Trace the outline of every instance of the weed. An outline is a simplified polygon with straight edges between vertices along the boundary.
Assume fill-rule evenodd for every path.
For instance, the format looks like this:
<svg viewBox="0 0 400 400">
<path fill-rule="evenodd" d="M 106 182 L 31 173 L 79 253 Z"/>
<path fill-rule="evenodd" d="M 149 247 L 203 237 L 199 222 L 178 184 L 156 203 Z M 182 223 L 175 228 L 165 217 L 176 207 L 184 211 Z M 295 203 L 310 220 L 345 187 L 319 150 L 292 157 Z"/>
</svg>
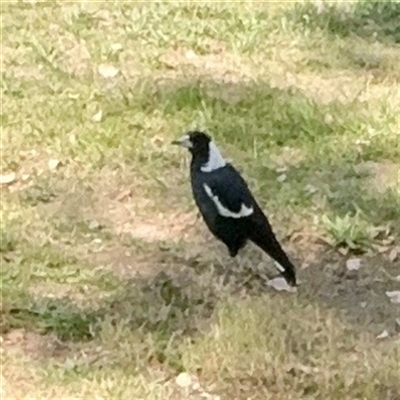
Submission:
<svg viewBox="0 0 400 400">
<path fill-rule="evenodd" d="M 372 244 L 372 241 L 374 236 L 371 227 L 365 219 L 363 219 L 361 213 L 359 212 L 354 215 L 347 214 L 343 217 L 337 216 L 333 219 L 331 219 L 326 215 L 322 216 L 321 221 L 325 228 L 332 238 L 334 246 L 339 247 L 346 247 L 354 251 L 359 251 L 365 249 Z"/>
</svg>

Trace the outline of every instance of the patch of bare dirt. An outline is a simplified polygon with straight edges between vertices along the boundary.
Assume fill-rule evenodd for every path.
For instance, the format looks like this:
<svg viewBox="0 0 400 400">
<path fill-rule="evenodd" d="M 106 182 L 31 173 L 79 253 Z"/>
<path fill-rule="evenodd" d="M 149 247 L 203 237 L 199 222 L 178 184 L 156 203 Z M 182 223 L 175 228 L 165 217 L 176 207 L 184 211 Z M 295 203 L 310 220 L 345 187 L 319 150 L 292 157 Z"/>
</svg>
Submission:
<svg viewBox="0 0 400 400">
<path fill-rule="evenodd" d="M 380 100 L 384 99 L 393 107 L 400 105 L 397 87 L 391 83 L 383 81 L 375 84 L 373 74 L 369 71 L 355 73 L 348 70 L 336 70 L 325 74 L 303 73 L 297 71 L 296 62 L 303 56 L 295 49 L 291 50 L 284 54 L 273 54 L 269 57 L 254 57 L 246 59 L 230 52 L 223 42 L 210 43 L 209 51 L 205 54 L 199 54 L 192 50 L 186 48 L 172 49 L 166 50 L 159 60 L 169 71 L 164 71 L 155 77 L 157 81 L 180 80 L 185 80 L 202 77 L 203 80 L 208 78 L 212 81 L 227 84 L 231 83 L 236 85 L 230 87 L 226 84 L 223 88 L 211 89 L 215 97 L 234 103 L 240 101 L 245 91 L 240 89 L 240 83 L 244 87 L 250 82 L 260 80 L 268 82 L 271 86 L 284 90 L 291 88 L 297 88 L 316 101 L 326 104 L 336 100 L 346 104 L 355 100 L 361 101 Z"/>
<path fill-rule="evenodd" d="M 7 76 L 9 74 L 18 79 L 27 80 L 43 80 L 46 76 L 43 70 L 43 66 L 32 63 L 33 64 L 29 64 L 23 61 L 26 57 L 25 56 L 25 48 L 21 47 L 16 48 L 2 44 L 2 48 L 0 53 L 0 66 L 1 70 L 5 72 Z"/>
<path fill-rule="evenodd" d="M 180 211 L 176 208 L 160 210 L 145 190 L 133 182 L 129 186 L 113 181 L 111 171 L 103 171 L 101 179 L 96 182 L 90 181 L 72 183 L 68 179 L 64 182 L 58 182 L 57 197 L 49 203 L 40 205 L 40 213 L 44 218 L 49 219 L 70 228 L 71 232 L 65 235 L 67 240 L 69 236 L 75 245 L 68 249 L 77 257 L 88 261 L 91 265 L 102 268 L 111 267 L 114 273 L 121 276 L 147 275 L 159 272 L 163 265 L 161 261 L 164 257 L 162 248 L 166 242 L 177 247 L 182 241 L 193 248 L 202 235 L 198 233 L 199 227 L 198 218 L 195 213 L 185 210 Z M 83 234 L 90 237 L 100 236 L 91 242 L 75 243 L 73 230 L 77 227 L 82 226 L 84 222 Z M 70 290 L 66 287 L 61 287 L 58 292 L 69 296 Z M 46 287 L 37 289 L 51 295 L 54 294 L 51 288 Z M 111 235 L 105 240 L 101 239 L 101 234 L 103 229 Z M 78 294 L 78 301 L 81 294 L 74 293 L 74 299 Z M 84 292 L 83 297 L 88 294 Z"/>
<path fill-rule="evenodd" d="M 327 254 L 311 267 L 301 273 L 303 290 L 300 286 L 299 292 L 311 301 L 318 300 L 333 309 L 339 310 L 343 317 L 360 329 L 378 335 L 385 330 L 389 333 L 389 337 L 394 339 L 399 337 L 400 327 L 398 320 L 399 312 L 399 305 L 391 303 L 385 292 L 397 290 L 399 286 L 395 276 L 400 266 L 399 262 L 390 262 L 379 256 L 373 257 L 361 256 L 361 268 L 357 271 L 349 271 L 346 267 L 346 258 L 335 259 L 331 254 Z"/>
<path fill-rule="evenodd" d="M 54 216 L 59 220 L 66 219 L 77 222 L 83 222 L 104 225 L 116 235 L 130 235 L 132 239 L 137 239 L 148 242 L 153 242 L 188 237 L 188 229 L 195 223 L 195 216 L 190 212 L 166 211 L 160 212 L 155 210 L 155 205 L 147 193 L 133 183 L 129 186 L 111 186 L 111 183 L 81 183 L 67 180 L 63 183 L 58 182 L 57 197 L 51 204 L 46 204 L 42 207 L 47 217 Z M 102 179 L 111 182 L 110 178 L 103 175 Z"/>
<path fill-rule="evenodd" d="M 194 50 L 182 48 L 178 49 L 169 49 L 160 57 L 159 61 L 177 75 L 211 76 L 213 80 L 232 83 L 244 82 L 249 81 L 254 74 L 252 70 L 251 64 L 246 62 L 243 58 L 228 52 L 223 42 L 211 41 L 209 47 L 209 52 L 206 54 L 197 54 Z"/>
<path fill-rule="evenodd" d="M 269 155 L 269 159 L 272 164 L 275 164 L 276 169 L 277 168 L 294 167 L 300 164 L 305 160 L 307 155 L 305 151 L 301 149 L 288 146 L 283 146 L 280 150 L 279 154 L 273 154 Z"/>
<path fill-rule="evenodd" d="M 39 299 L 41 300 L 46 299 L 50 300 L 57 299 L 68 299 L 68 302 L 79 308 L 90 307 L 96 308 L 99 301 L 103 296 L 103 292 L 95 285 L 79 285 L 78 287 L 72 283 L 59 283 L 53 282 L 49 283 L 43 282 L 39 282 L 35 286 L 31 286 L 28 291 L 32 296 L 33 299 Z M 81 256 L 84 259 L 88 256 L 85 254 Z M 93 261 L 91 257 L 89 261 Z M 96 267 L 98 265 L 92 264 Z"/>
<path fill-rule="evenodd" d="M 388 190 L 397 190 L 400 194 L 400 165 L 395 163 L 387 162 L 378 162 L 369 161 L 362 163 L 355 166 L 354 169 L 358 174 L 368 174 L 367 182 L 368 186 L 372 187 L 372 188 L 380 193 L 382 193 Z"/>
<path fill-rule="evenodd" d="M 64 47 L 66 47 L 63 53 L 64 55 L 62 59 L 63 64 L 68 73 L 72 75 L 81 77 L 90 74 L 92 71 L 91 56 L 87 47 L 84 41 L 80 40 L 79 42 L 71 42 Z"/>
<path fill-rule="evenodd" d="M 123 246 L 120 244 L 115 244 L 105 248 L 101 251 L 94 253 L 90 255 L 90 263 L 99 268 L 103 267 L 106 268 L 111 268 L 112 272 L 118 276 L 123 277 L 133 277 L 139 274 L 152 274 L 154 271 L 146 261 L 142 260 L 132 251 L 130 251 L 128 247 Z"/>
<path fill-rule="evenodd" d="M 164 74 L 165 78 L 170 75 L 174 77 L 209 76 L 213 81 L 227 83 L 244 84 L 258 79 L 267 80 L 272 86 L 281 89 L 298 88 L 315 100 L 323 103 L 327 103 L 338 100 L 344 103 L 350 102 L 355 100 L 366 101 L 372 98 L 388 99 L 393 106 L 399 105 L 396 86 L 384 84 L 372 84 L 373 78 L 370 71 L 360 74 L 359 70 L 357 74 L 344 70 L 338 70 L 326 75 L 317 75 L 310 73 L 300 73 L 296 71 L 296 61 L 302 56 L 295 48 L 284 54 L 273 54 L 269 57 L 245 59 L 229 52 L 223 42 L 212 42 L 207 54 L 197 54 L 194 50 L 184 48 L 167 50 L 160 58 L 160 62 L 171 70 L 171 74 Z M 217 93 L 223 99 L 234 102 L 240 100 L 241 95 L 237 88 L 233 90 L 225 89 Z"/>
<path fill-rule="evenodd" d="M 54 45 L 57 50 L 58 60 L 54 62 L 60 62 L 61 66 L 68 74 L 81 77 L 86 76 L 93 71 L 92 70 L 91 56 L 85 41 L 77 38 L 58 24 L 53 23 L 49 25 L 49 32 L 52 38 L 56 38 Z"/>
<path fill-rule="evenodd" d="M 15 56 L 15 51 L 16 51 L 13 47 L 7 46 L 7 45 L 3 43 L 1 48 L 0 57 L 0 66 L 2 71 L 6 71 L 6 68 L 8 64 Z"/>
<path fill-rule="evenodd" d="M 36 371 L 35 362 L 48 361 L 50 358 L 60 360 L 64 360 L 70 353 L 70 349 L 67 344 L 59 341 L 55 336 L 49 335 L 42 335 L 22 329 L 15 329 L 5 334 L 0 338 L 1 348 L 1 361 L 2 367 L 0 396 L 2 399 L 15 400 L 17 399 L 56 398 L 52 396 L 48 397 L 48 393 L 42 393 L 40 389 L 40 379 Z M 59 396 L 61 392 L 59 390 L 57 394 Z"/>
<path fill-rule="evenodd" d="M 314 100 L 324 104 L 328 104 L 334 101 L 339 101 L 344 104 L 352 102 L 356 100 L 363 102 L 374 100 L 385 100 L 393 107 L 397 107 L 400 103 L 397 86 L 390 84 L 384 82 L 377 84 L 372 84 L 373 76 L 368 72 L 356 74 L 350 71 L 335 71 L 325 75 L 317 75 L 310 73 L 303 73 L 293 72 L 289 70 L 279 72 L 279 69 L 270 69 L 268 73 L 270 82 L 272 86 L 282 89 L 295 88 L 299 89 Z"/>
<path fill-rule="evenodd" d="M 13 76 L 18 79 L 31 80 L 35 80 L 37 81 L 45 79 L 46 76 L 41 65 L 37 66 L 33 65 L 20 65 L 18 66 L 14 66 L 12 69 Z"/>
<path fill-rule="evenodd" d="M 191 212 L 165 211 L 156 211 L 154 202 L 144 193 L 139 193 L 126 187 L 122 187 L 107 193 L 107 189 L 102 192 L 96 191 L 95 199 L 93 199 L 91 210 L 93 218 L 106 221 L 108 225 L 116 235 L 129 235 L 133 240 L 136 239 L 146 242 L 158 242 L 182 239 L 187 239 L 190 235 L 189 230 L 195 223 L 195 217 Z"/>
<path fill-rule="evenodd" d="M 4 355 L 11 357 L 27 357 L 30 359 L 41 359 L 51 357 L 58 357 L 64 355 L 68 350 L 68 346 L 64 343 L 60 342 L 55 336 L 49 335 L 41 335 L 37 333 L 27 331 L 23 329 L 14 329 L 2 336 L 2 347 Z"/>
</svg>

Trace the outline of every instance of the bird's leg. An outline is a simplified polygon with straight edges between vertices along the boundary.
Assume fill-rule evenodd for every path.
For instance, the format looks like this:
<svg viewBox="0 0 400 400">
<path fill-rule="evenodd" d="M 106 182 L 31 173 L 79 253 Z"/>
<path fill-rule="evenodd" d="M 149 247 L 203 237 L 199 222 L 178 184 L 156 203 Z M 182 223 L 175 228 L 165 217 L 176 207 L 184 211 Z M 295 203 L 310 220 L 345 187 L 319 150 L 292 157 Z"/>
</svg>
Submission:
<svg viewBox="0 0 400 400">
<path fill-rule="evenodd" d="M 271 280 L 281 276 L 281 274 L 272 273 L 272 272 L 268 270 L 264 270 L 266 271 L 263 271 L 262 275 L 268 279 L 266 280 Z"/>
<path fill-rule="evenodd" d="M 228 244 L 227 245 L 230 256 L 234 258 L 236 257 L 240 249 L 241 249 L 245 246 L 246 242 L 246 239 L 240 237 Z"/>
<path fill-rule="evenodd" d="M 260 272 L 256 265 L 255 266 L 251 260 L 246 253 L 242 255 L 240 253 L 235 259 L 235 270 L 237 278 L 242 286 L 252 285 L 251 282 L 257 281 L 261 281 L 265 282 L 265 279 Z"/>
<path fill-rule="evenodd" d="M 235 272 L 234 274 L 235 278 L 235 282 L 244 288 L 253 289 L 257 287 L 264 287 L 269 279 L 258 267 L 251 262 L 251 259 L 245 256 L 243 257 L 240 256 L 235 259 Z"/>
<path fill-rule="evenodd" d="M 243 264 L 243 263 L 239 262 L 241 265 L 241 272 L 245 279 L 245 283 L 252 281 L 256 281 L 260 282 L 264 285 L 268 281 L 277 277 L 277 275 L 273 273 L 270 269 L 265 266 L 265 261 L 263 258 L 258 262 L 253 262 L 256 261 L 248 257 L 245 258 L 247 262 Z"/>
<path fill-rule="evenodd" d="M 229 250 L 228 248 L 230 256 L 233 258 L 235 258 L 236 257 L 238 253 L 238 249 L 234 248 L 235 249 L 231 248 Z"/>
<path fill-rule="evenodd" d="M 276 274 L 275 269 L 273 272 L 269 266 L 268 262 L 266 263 L 265 257 L 262 257 L 260 263 L 256 266 L 252 268 L 253 271 L 255 275 L 256 276 L 263 279 L 264 281 L 267 280 L 271 280 L 281 276 L 281 274 Z M 281 272 L 282 268 L 283 267 L 277 268 L 279 267 L 275 267 Z"/>
<path fill-rule="evenodd" d="M 238 270 L 239 272 L 240 270 L 240 265 L 239 261 L 236 256 L 237 256 L 239 249 L 238 247 L 232 244 L 230 244 L 224 243 L 227 247 L 228 252 L 232 260 L 232 262 L 228 262 L 228 265 L 225 264 L 227 268 L 224 268 L 224 274 L 226 283 L 227 282 L 233 282 L 237 281 Z"/>
<path fill-rule="evenodd" d="M 243 267 L 243 260 L 241 256 L 239 255 L 240 256 L 235 256 L 235 257 L 232 261 L 231 273 L 233 277 L 235 283 L 238 284 L 242 285 L 243 280 L 246 279 L 245 276 L 245 270 Z M 235 255 L 237 255 L 237 250 Z"/>
</svg>

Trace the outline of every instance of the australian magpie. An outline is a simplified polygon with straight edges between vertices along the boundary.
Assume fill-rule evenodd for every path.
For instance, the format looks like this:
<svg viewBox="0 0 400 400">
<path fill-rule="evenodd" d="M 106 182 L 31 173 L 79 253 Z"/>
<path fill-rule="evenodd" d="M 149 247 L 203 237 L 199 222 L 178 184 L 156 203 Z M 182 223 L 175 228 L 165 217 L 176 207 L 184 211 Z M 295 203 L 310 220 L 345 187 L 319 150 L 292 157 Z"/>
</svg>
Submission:
<svg viewBox="0 0 400 400">
<path fill-rule="evenodd" d="M 188 149 L 192 155 L 190 171 L 192 191 L 195 201 L 206 224 L 215 237 L 222 241 L 227 247 L 231 256 L 235 257 L 240 249 L 250 240 L 263 250 L 276 261 L 276 267 L 290 285 L 295 286 L 296 282 L 295 268 L 281 247 L 274 234 L 267 218 L 254 198 L 245 181 L 235 168 L 224 160 L 219 150 L 209 135 L 203 132 L 192 131 L 172 143 Z"/>
</svg>

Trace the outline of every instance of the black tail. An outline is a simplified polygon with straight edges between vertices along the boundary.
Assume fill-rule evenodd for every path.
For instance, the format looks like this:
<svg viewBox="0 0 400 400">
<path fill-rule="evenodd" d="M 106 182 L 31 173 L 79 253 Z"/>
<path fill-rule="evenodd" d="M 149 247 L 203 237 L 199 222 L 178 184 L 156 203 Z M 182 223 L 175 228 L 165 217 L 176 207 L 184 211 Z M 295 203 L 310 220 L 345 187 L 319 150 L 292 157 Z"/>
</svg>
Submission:
<svg viewBox="0 0 400 400">
<path fill-rule="evenodd" d="M 257 221 L 254 221 L 249 232 L 248 238 L 265 252 L 279 264 L 275 266 L 290 286 L 296 286 L 296 277 L 295 268 L 282 248 L 277 240 L 267 219 L 263 214 L 262 216 L 258 216 Z"/>
</svg>

